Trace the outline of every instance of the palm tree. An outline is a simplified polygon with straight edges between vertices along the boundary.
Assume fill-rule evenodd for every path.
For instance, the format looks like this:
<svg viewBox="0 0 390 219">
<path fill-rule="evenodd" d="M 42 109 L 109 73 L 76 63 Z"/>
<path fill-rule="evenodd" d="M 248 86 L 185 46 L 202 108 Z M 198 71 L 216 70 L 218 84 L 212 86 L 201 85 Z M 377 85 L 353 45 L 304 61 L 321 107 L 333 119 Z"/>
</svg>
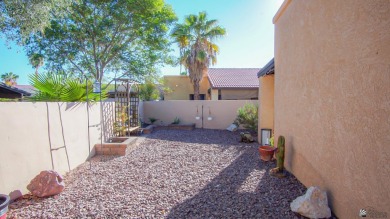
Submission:
<svg viewBox="0 0 390 219">
<path fill-rule="evenodd" d="M 216 56 L 219 51 L 218 46 L 213 41 L 219 37 L 223 36 L 227 33 L 225 29 L 217 25 L 217 20 L 207 20 L 207 14 L 204 12 L 200 12 L 199 15 L 190 15 L 186 17 L 183 24 L 177 24 L 172 31 L 171 35 L 179 46 L 180 50 L 180 61 L 189 72 L 189 76 L 194 88 L 194 99 L 199 100 L 199 85 L 203 77 L 207 72 L 210 65 L 214 65 L 217 61 Z"/>
<path fill-rule="evenodd" d="M 15 86 L 17 84 L 16 81 L 19 77 L 19 76 L 11 72 L 7 72 L 9 73 L 2 74 L 1 77 L 2 80 L 6 85 L 11 86 Z"/>
<path fill-rule="evenodd" d="M 35 75 L 38 75 L 38 70 L 44 63 L 44 56 L 41 54 L 35 53 L 31 55 L 30 54 L 29 60 L 30 64 L 35 68 Z"/>
</svg>

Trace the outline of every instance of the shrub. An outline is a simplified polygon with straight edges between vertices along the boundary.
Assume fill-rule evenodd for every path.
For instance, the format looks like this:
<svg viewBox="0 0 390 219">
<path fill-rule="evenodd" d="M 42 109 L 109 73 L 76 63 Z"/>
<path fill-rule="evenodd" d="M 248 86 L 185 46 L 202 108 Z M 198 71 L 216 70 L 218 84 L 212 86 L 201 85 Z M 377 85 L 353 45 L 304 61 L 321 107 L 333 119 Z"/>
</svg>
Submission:
<svg viewBox="0 0 390 219">
<path fill-rule="evenodd" d="M 247 104 L 246 104 L 242 107 L 238 109 L 237 113 L 237 117 L 235 121 L 238 125 L 243 125 L 244 128 L 257 132 L 258 128 L 258 105 L 252 104 L 253 103 L 249 103 Z"/>
<path fill-rule="evenodd" d="M 173 122 L 172 124 L 179 124 L 180 123 L 180 119 L 177 117 L 176 117 Z"/>
<path fill-rule="evenodd" d="M 158 119 L 151 117 L 149 119 L 151 123 L 152 124 L 157 121 L 158 121 Z"/>
</svg>

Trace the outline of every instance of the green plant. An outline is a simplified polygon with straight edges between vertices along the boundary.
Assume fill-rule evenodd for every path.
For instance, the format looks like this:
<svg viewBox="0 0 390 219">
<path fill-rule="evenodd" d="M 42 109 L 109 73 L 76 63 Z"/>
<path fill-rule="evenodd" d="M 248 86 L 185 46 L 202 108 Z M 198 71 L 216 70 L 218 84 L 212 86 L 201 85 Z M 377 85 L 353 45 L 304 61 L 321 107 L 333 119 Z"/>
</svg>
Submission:
<svg viewBox="0 0 390 219">
<path fill-rule="evenodd" d="M 158 121 L 158 119 L 151 117 L 149 119 L 151 123 L 152 124 L 157 121 Z"/>
<path fill-rule="evenodd" d="M 271 146 L 274 146 L 274 135 L 272 135 L 272 136 L 269 140 Z"/>
<path fill-rule="evenodd" d="M 55 74 L 49 73 L 44 74 L 30 75 L 30 84 L 36 88 L 37 92 L 34 96 L 29 99 L 36 101 L 60 101 L 69 102 L 84 101 L 87 99 L 86 86 L 85 82 L 80 82 L 79 79 L 66 77 L 62 75 Z M 90 81 L 88 84 L 88 99 L 92 101 L 97 101 L 100 97 L 100 93 L 93 93 L 92 83 Z M 106 90 L 102 90 L 102 97 L 105 98 L 107 93 Z"/>
<path fill-rule="evenodd" d="M 118 136 L 125 136 L 126 134 L 127 125 L 129 118 L 127 111 L 128 107 L 122 107 L 122 108 L 119 114 L 118 121 L 117 120 L 114 124 L 114 129 L 118 134 Z"/>
<path fill-rule="evenodd" d="M 141 100 L 148 101 L 155 100 L 159 99 L 160 95 L 160 93 L 157 87 L 157 85 L 150 80 L 146 80 L 145 83 L 140 85 L 139 88 L 139 95 Z"/>
<path fill-rule="evenodd" d="M 272 169 L 271 168 L 270 174 L 279 177 L 283 177 L 285 176 L 284 167 L 285 148 L 285 140 L 284 136 L 279 136 L 278 140 L 278 144 L 276 156 L 277 160 L 277 167 Z"/>
<path fill-rule="evenodd" d="M 236 124 L 245 126 L 244 127 L 244 128 L 257 132 L 258 128 L 258 106 L 254 104 L 250 103 L 246 104 L 242 107 L 238 109 L 237 114 L 237 116 L 234 122 Z"/>
<path fill-rule="evenodd" d="M 180 119 L 177 117 L 176 117 L 173 122 L 172 124 L 179 124 L 180 123 Z"/>
</svg>

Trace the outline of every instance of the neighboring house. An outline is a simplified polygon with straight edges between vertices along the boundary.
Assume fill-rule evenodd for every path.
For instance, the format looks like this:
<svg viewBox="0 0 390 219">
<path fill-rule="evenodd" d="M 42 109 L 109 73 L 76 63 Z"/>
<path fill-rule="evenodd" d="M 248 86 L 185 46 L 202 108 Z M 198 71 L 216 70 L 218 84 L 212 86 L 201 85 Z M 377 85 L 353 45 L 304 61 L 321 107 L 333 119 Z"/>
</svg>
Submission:
<svg viewBox="0 0 390 219">
<path fill-rule="evenodd" d="M 1 82 L 0 83 L 0 98 L 15 99 L 21 99 L 26 96 L 31 96 L 31 93 L 23 90 L 16 87 L 9 86 Z"/>
<path fill-rule="evenodd" d="M 390 0 L 369 1 L 365 0 L 326 0 L 321 1 L 285 0 L 273 19 L 275 26 L 275 47 L 274 70 L 259 71 L 260 91 L 260 128 L 274 128 L 276 144 L 278 136 L 282 135 L 286 137 L 285 167 L 291 172 L 306 186 L 319 186 L 327 192 L 329 205 L 338 218 L 357 218 L 360 210 L 366 210 L 368 217 L 388 217 L 390 213 L 390 137 L 390 104 Z M 265 120 L 267 113 L 274 121 Z"/>
<path fill-rule="evenodd" d="M 203 78 L 200 84 L 200 100 L 254 100 L 258 99 L 258 94 L 259 84 L 256 76 L 260 68 L 209 68 L 208 74 L 203 76 Z M 172 91 L 164 96 L 164 100 L 193 100 L 193 86 L 188 76 L 181 76 L 164 76 L 167 85 L 170 89 Z"/>
</svg>

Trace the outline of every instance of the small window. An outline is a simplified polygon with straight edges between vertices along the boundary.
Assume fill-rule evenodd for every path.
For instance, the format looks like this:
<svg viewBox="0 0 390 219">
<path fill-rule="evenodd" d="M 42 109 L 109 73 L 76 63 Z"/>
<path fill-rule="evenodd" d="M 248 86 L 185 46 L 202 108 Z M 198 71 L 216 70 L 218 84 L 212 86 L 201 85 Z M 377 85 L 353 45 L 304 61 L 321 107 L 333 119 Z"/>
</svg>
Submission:
<svg viewBox="0 0 390 219">
<path fill-rule="evenodd" d="M 199 97 L 200 100 L 205 100 L 205 94 L 200 94 Z M 194 100 L 194 94 L 190 94 L 189 96 L 189 100 Z"/>
</svg>

